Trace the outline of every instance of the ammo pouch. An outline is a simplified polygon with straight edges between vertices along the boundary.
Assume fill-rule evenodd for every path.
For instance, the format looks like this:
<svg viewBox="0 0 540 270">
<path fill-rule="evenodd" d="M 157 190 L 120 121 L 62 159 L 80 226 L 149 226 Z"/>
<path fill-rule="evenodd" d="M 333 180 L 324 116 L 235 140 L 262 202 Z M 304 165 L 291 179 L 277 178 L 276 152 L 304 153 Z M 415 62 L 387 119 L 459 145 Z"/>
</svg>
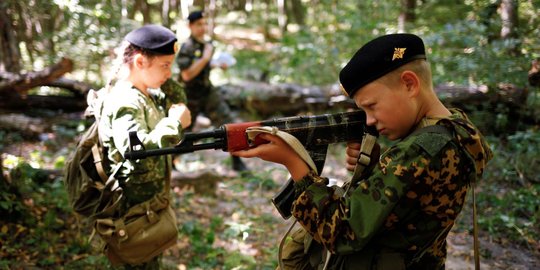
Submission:
<svg viewBox="0 0 540 270">
<path fill-rule="evenodd" d="M 166 249 L 175 244 L 178 236 L 175 213 L 169 203 L 168 193 L 163 192 L 156 195 L 150 200 L 131 207 L 125 215 L 117 218 L 110 217 L 106 218 L 96 218 L 94 225 L 95 230 L 106 243 L 105 250 L 110 261 L 113 265 L 126 264 L 140 264 L 149 261 L 160 254 Z"/>
</svg>

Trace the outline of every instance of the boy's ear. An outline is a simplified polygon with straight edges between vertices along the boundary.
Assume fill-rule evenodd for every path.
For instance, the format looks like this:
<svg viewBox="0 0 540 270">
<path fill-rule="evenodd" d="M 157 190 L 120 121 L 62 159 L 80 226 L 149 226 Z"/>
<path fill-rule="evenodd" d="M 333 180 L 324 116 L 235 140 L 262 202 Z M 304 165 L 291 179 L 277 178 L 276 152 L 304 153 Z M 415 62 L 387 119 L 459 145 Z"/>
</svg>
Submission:
<svg viewBox="0 0 540 270">
<path fill-rule="evenodd" d="M 408 92 L 411 97 L 416 96 L 420 93 L 420 82 L 419 78 L 416 73 L 415 73 L 411 71 L 407 70 L 401 73 L 401 80 L 404 85 L 405 85 Z"/>
</svg>

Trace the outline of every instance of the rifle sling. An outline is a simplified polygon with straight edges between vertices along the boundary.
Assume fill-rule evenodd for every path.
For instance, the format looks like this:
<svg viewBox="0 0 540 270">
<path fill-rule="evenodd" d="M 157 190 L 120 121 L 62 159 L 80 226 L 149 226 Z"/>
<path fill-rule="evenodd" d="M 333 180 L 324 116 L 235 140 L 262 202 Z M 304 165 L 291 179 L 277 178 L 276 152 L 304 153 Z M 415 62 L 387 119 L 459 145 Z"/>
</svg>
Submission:
<svg viewBox="0 0 540 270">
<path fill-rule="evenodd" d="M 360 180 L 370 172 L 368 170 L 371 160 L 372 151 L 376 143 L 377 137 L 373 135 L 368 133 L 364 133 L 362 139 L 360 151 L 351 181 L 347 188 L 342 195 L 344 198 L 348 193 L 349 189 L 358 181 Z M 329 263 L 333 254 L 327 250 L 326 252 L 325 261 L 323 269 L 324 270 L 328 269 Z"/>
</svg>

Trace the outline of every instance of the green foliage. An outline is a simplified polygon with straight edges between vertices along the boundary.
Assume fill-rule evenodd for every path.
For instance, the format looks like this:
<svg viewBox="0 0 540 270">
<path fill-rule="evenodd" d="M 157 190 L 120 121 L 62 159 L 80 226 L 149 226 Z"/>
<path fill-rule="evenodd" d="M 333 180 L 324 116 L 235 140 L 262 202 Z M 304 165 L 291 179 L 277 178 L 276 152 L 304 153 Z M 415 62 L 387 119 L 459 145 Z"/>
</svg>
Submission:
<svg viewBox="0 0 540 270">
<path fill-rule="evenodd" d="M 538 156 L 540 149 L 540 134 L 535 130 L 522 131 L 503 139 L 492 139 L 490 142 L 495 154 L 494 159 L 489 163 L 484 180 L 480 185 L 481 189 L 478 193 L 478 207 L 483 210 L 479 218 L 479 223 L 493 238 L 510 239 L 532 249 L 540 237 L 540 230 L 537 225 L 540 221 L 540 182 L 538 182 L 538 170 L 540 163 Z"/>
<path fill-rule="evenodd" d="M 0 214 L 3 218 L 0 222 L 0 236 L 2 243 L 0 250 L 0 264 L 15 268 L 21 267 L 25 264 L 31 263 L 39 267 L 51 267 L 65 264 L 73 260 L 73 254 L 90 253 L 92 249 L 85 238 L 71 235 L 77 231 L 71 230 L 77 226 L 68 203 L 64 186 L 61 179 L 48 179 L 41 170 L 35 168 L 22 159 L 9 156 L 4 161 L 3 168 L 8 170 L 10 182 L 1 181 L 0 196 Z M 84 260 L 75 263 L 82 266 Z M 25 258 L 24 263 L 16 258 Z"/>
<path fill-rule="evenodd" d="M 213 246 L 215 239 L 215 232 L 216 227 L 221 226 L 222 222 L 221 218 L 213 218 L 209 227 L 204 226 L 197 221 L 188 221 L 183 224 L 180 230 L 180 236 L 189 238 L 191 249 L 195 255 L 192 261 L 189 262 L 188 266 L 192 267 L 213 268 L 219 264 L 223 256 L 224 250 L 221 248 L 214 248 Z"/>
</svg>

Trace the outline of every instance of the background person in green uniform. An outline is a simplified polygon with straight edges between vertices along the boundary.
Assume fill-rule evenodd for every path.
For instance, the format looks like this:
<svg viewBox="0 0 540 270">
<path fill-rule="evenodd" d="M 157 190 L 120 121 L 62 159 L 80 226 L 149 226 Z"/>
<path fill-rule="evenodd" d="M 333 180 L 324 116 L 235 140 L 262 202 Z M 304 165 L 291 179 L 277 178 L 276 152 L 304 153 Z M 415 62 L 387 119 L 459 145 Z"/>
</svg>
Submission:
<svg viewBox="0 0 540 270">
<path fill-rule="evenodd" d="M 165 94 L 159 89 L 170 77 L 175 55 L 177 48 L 177 40 L 175 34 L 168 29 L 157 25 L 146 25 L 132 31 L 126 35 L 124 43 L 120 47 L 114 75 L 110 80 L 106 89 L 108 95 L 104 98 L 99 125 L 99 135 L 104 147 L 108 147 L 108 156 L 111 166 L 109 174 L 118 166 L 122 166 L 117 177 L 120 185 L 123 189 L 124 198 L 118 210 L 118 216 L 122 216 L 130 207 L 148 200 L 157 194 L 163 191 L 166 181 L 170 181 L 171 160 L 169 156 L 159 156 L 138 160 L 125 160 L 124 155 L 129 147 L 128 132 L 135 130 L 147 150 L 171 146 L 179 142 L 183 134 L 183 130 L 191 124 L 190 112 L 185 104 L 171 104 L 167 112 Z M 125 265 L 123 269 L 160 269 L 160 255 L 148 262 L 138 265 Z"/>
<path fill-rule="evenodd" d="M 285 246 L 283 260 L 287 269 L 318 269 L 328 257 L 328 269 L 444 269 L 446 254 L 446 238 L 463 206 L 470 183 L 479 180 L 492 153 L 478 130 L 462 111 L 446 108 L 440 101 L 433 90 L 430 67 L 426 59 L 424 44 L 418 36 L 410 34 L 393 34 L 376 38 L 360 48 L 340 73 L 340 81 L 345 91 L 367 115 L 367 124 L 376 128 L 380 134 L 396 143 L 383 153 L 369 176 L 354 183 L 344 197 L 337 194 L 336 189 L 327 186 L 328 180 L 311 171 L 304 161 L 281 138 L 267 134 L 259 135 L 270 142 L 249 150 L 233 153 L 243 157 L 257 157 L 285 165 L 295 182 L 295 200 L 292 207 L 292 214 L 302 226 Z M 352 170 L 358 156 L 359 144 L 349 143 L 347 150 L 347 167 Z M 311 246 L 304 248 L 305 239 L 313 238 Z M 332 256 L 325 256 L 323 248 L 331 252 Z M 441 126 L 438 129 L 423 128 L 428 126 Z"/>
<path fill-rule="evenodd" d="M 191 112 L 193 121 L 195 121 L 197 116 L 202 112 L 213 121 L 216 125 L 220 125 L 233 122 L 230 109 L 216 88 L 212 84 L 210 80 L 210 72 L 213 67 L 211 61 L 214 51 L 213 45 L 209 42 L 205 41 L 205 36 L 207 29 L 207 25 L 206 20 L 202 11 L 194 11 L 189 14 L 188 19 L 188 26 L 191 32 L 190 36 L 182 45 L 176 60 L 180 71 L 179 81 L 184 84 L 188 100 L 188 106 Z M 247 169 L 245 165 L 239 157 L 232 156 L 232 166 L 235 171 L 244 171 Z M 221 64 L 220 68 L 225 69 L 229 66 L 225 64 Z"/>
</svg>

